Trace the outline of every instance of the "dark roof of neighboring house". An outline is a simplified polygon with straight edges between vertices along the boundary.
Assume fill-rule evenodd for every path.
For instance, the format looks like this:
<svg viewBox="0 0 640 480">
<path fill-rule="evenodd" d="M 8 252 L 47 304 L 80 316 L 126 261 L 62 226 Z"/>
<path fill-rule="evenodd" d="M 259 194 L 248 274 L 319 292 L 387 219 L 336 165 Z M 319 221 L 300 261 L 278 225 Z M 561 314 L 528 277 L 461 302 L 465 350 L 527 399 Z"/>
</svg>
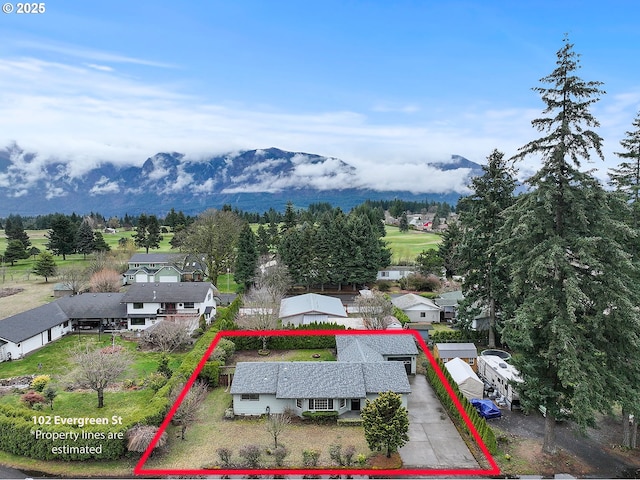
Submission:
<svg viewBox="0 0 640 480">
<path fill-rule="evenodd" d="M 128 263 L 132 264 L 139 263 L 137 264 L 152 263 L 159 264 L 166 263 L 182 262 L 185 258 L 185 254 L 167 253 L 152 253 L 148 254 L 144 253 L 136 253 L 129 259 Z"/>
<path fill-rule="evenodd" d="M 242 362 L 237 364 L 230 392 L 232 394 L 275 394 L 276 398 L 364 398 L 367 393 L 378 393 L 389 390 L 399 393 L 410 393 L 411 389 L 402 363 L 396 362 L 354 363 L 344 362 Z"/>
<path fill-rule="evenodd" d="M 210 288 L 217 292 L 213 285 L 207 282 L 170 282 L 166 283 L 135 283 L 130 285 L 122 300 L 123 303 L 144 302 L 201 302 L 205 300 Z"/>
<path fill-rule="evenodd" d="M 15 343 L 19 343 L 64 322 L 70 319 L 57 302 L 52 302 L 36 308 L 11 316 L 0 321 L 0 338 Z"/>
<path fill-rule="evenodd" d="M 114 318 L 126 318 L 126 304 L 122 304 L 123 293 L 85 293 L 79 295 L 63 297 L 56 301 L 60 306 L 71 319 L 91 319 Z"/>
<path fill-rule="evenodd" d="M 414 355 L 418 354 L 414 336 L 409 334 L 371 334 L 367 335 L 336 335 L 336 344 L 339 361 L 357 361 L 359 360 L 348 360 L 358 351 L 354 349 L 354 344 L 359 343 L 363 352 L 363 356 L 359 361 L 366 361 L 367 356 L 369 356 L 368 349 L 372 350 L 382 355 L 393 355 L 395 356 Z M 341 356 L 345 351 L 345 359 L 343 360 Z"/>
</svg>

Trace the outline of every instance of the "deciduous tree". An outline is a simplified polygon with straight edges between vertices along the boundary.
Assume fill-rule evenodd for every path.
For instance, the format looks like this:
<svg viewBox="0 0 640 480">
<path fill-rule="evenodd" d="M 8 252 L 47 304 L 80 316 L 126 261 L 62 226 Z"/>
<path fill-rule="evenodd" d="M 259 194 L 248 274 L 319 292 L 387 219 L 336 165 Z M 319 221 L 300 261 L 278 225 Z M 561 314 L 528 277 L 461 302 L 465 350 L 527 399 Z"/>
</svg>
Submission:
<svg viewBox="0 0 640 480">
<path fill-rule="evenodd" d="M 191 385 L 188 391 L 182 399 L 171 421 L 180 427 L 181 439 L 184 440 L 186 431 L 189 426 L 197 420 L 200 408 L 208 393 L 206 383 L 197 381 Z M 170 404 L 175 404 L 179 399 L 179 397 L 184 388 L 184 384 L 175 386 L 170 396 Z"/>
</svg>

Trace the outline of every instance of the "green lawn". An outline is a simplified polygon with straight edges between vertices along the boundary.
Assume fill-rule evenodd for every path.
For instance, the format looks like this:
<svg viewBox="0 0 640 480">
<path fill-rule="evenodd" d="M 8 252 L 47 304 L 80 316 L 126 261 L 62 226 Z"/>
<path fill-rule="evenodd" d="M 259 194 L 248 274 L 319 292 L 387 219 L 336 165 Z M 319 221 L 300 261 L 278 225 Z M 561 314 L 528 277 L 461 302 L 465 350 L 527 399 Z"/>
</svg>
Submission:
<svg viewBox="0 0 640 480">
<path fill-rule="evenodd" d="M 424 250 L 431 249 L 437 249 L 441 241 L 442 236 L 432 233 L 427 233 L 410 230 L 407 232 L 400 232 L 399 227 L 386 226 L 386 235 L 384 238 L 392 252 L 392 264 L 401 264 L 404 262 L 413 262 L 418 255 Z"/>
</svg>

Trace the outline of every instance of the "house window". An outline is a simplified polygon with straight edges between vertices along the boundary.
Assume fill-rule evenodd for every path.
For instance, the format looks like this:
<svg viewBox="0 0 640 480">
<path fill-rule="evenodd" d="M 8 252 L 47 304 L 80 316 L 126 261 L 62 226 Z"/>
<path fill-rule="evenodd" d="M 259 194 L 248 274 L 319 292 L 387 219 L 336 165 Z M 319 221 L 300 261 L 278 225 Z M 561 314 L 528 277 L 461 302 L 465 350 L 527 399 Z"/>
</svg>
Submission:
<svg viewBox="0 0 640 480">
<path fill-rule="evenodd" d="M 320 399 L 309 399 L 309 410 L 333 410 L 333 399 L 322 398 Z"/>
<path fill-rule="evenodd" d="M 344 408 L 346 405 L 346 399 L 340 399 L 340 408 Z"/>
<path fill-rule="evenodd" d="M 389 272 L 387 271 L 382 271 L 381 273 L 381 277 L 389 277 Z"/>
<path fill-rule="evenodd" d="M 469 360 L 468 358 L 468 364 L 471 366 L 473 366 L 475 362 L 475 359 L 474 358 L 470 358 Z"/>
<path fill-rule="evenodd" d="M 130 318 L 131 326 L 136 325 L 138 326 L 145 325 L 146 319 L 144 318 L 132 318 L 131 320 Z"/>
<path fill-rule="evenodd" d="M 67 328 L 69 326 L 69 322 L 67 321 L 65 321 L 62 326 L 63 328 Z"/>
<path fill-rule="evenodd" d="M 194 302 L 185 302 L 184 304 L 184 308 L 194 308 Z"/>
<path fill-rule="evenodd" d="M 144 304 L 140 302 L 134 302 L 133 305 L 133 309 L 142 309 L 144 308 Z"/>
<path fill-rule="evenodd" d="M 303 404 L 303 400 L 301 399 L 296 399 L 296 404 L 297 408 L 300 408 L 301 409 Z"/>
<path fill-rule="evenodd" d="M 242 394 L 241 396 L 241 400 L 254 401 L 258 401 L 259 399 L 259 394 Z"/>
<path fill-rule="evenodd" d="M 425 318 L 426 316 L 426 312 L 420 312 L 420 316 L 421 318 Z"/>
</svg>

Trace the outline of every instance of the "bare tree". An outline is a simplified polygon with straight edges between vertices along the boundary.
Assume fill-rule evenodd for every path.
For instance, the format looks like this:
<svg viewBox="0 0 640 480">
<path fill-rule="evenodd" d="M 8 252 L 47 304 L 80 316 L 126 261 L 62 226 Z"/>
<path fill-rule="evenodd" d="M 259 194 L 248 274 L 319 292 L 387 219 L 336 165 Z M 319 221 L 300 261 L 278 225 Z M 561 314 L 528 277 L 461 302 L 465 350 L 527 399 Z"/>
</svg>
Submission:
<svg viewBox="0 0 640 480">
<path fill-rule="evenodd" d="M 59 269 L 59 276 L 61 281 L 68 290 L 71 290 L 74 295 L 82 291 L 86 288 L 88 277 L 87 271 L 84 269 L 76 267 L 67 267 L 69 268 Z"/>
<path fill-rule="evenodd" d="M 147 425 L 140 425 L 138 424 L 127 431 L 127 435 L 128 443 L 127 447 L 128 451 L 131 451 L 139 453 L 144 453 L 157 433 L 159 427 Z M 168 436 L 165 430 L 160 436 L 154 448 L 161 448 L 165 446 L 167 442 Z"/>
<path fill-rule="evenodd" d="M 174 351 L 185 345 L 190 341 L 189 330 L 187 325 L 180 323 L 168 321 L 162 321 L 144 331 L 141 338 L 142 342 L 164 353 L 169 353 Z"/>
<path fill-rule="evenodd" d="M 280 414 L 272 414 L 267 416 L 265 427 L 267 431 L 271 434 L 274 440 L 274 448 L 278 448 L 278 437 L 281 435 L 291 422 L 291 416 L 287 413 Z"/>
<path fill-rule="evenodd" d="M 280 301 L 289 290 L 293 283 L 287 267 L 278 255 L 264 255 L 260 258 L 258 268 L 255 277 L 255 289 L 266 289 L 269 293 L 274 301 Z"/>
<path fill-rule="evenodd" d="M 364 324 L 367 329 L 374 330 L 379 330 L 386 329 L 389 323 L 388 317 L 393 317 L 393 305 L 387 296 L 379 292 L 372 291 L 368 294 L 358 296 L 355 300 L 355 304 L 359 312 L 363 319 Z"/>
<path fill-rule="evenodd" d="M 96 391 L 98 396 L 98 408 L 104 407 L 104 390 L 118 378 L 129 366 L 132 362 L 131 357 L 126 350 L 111 347 L 103 348 L 88 343 L 71 352 L 70 358 L 77 368 L 74 374 L 75 379 L 79 385 Z"/>
<path fill-rule="evenodd" d="M 187 427 L 192 423 L 197 420 L 200 407 L 207 395 L 207 387 L 206 383 L 199 381 L 195 381 L 192 385 L 188 392 L 183 398 L 172 419 L 173 423 L 181 427 L 181 439 L 184 440 Z M 172 392 L 170 397 L 170 401 L 173 405 L 177 401 L 184 388 L 184 384 L 176 387 Z"/>
<path fill-rule="evenodd" d="M 97 272 L 92 275 L 89 282 L 91 291 L 95 293 L 101 293 L 118 292 L 122 286 L 122 276 L 114 270 L 106 268 Z"/>
<path fill-rule="evenodd" d="M 244 297 L 243 307 L 236 320 L 239 327 L 257 331 L 266 331 L 278 329 L 279 310 L 281 298 L 274 298 L 271 292 L 266 287 L 252 289 Z M 264 335 L 259 337 L 262 341 L 262 349 L 267 350 L 268 335 Z"/>
</svg>

